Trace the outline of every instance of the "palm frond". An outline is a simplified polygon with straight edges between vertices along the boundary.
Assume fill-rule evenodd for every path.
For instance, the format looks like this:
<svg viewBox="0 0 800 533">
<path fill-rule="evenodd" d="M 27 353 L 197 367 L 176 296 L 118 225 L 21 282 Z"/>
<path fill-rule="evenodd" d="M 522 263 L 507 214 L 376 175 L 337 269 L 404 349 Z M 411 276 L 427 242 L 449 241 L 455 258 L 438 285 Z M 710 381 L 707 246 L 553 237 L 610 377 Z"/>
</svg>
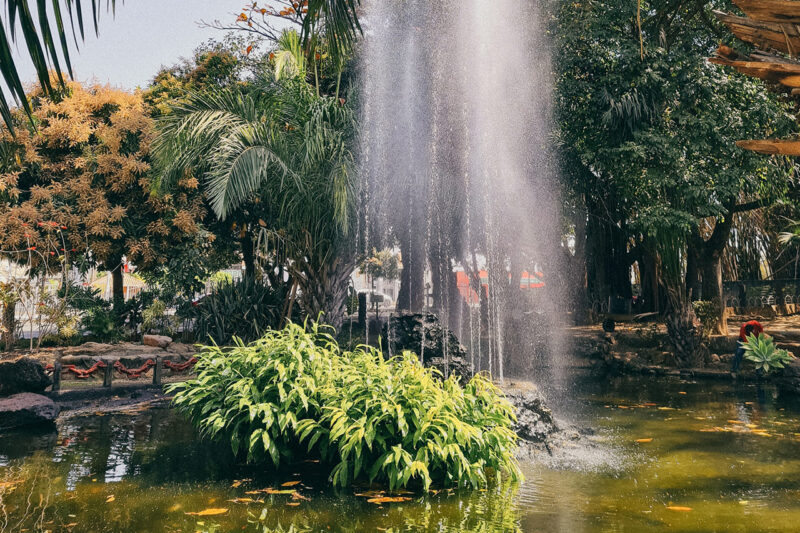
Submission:
<svg viewBox="0 0 800 533">
<path fill-rule="evenodd" d="M 358 36 L 362 31 L 357 14 L 357 8 L 360 4 L 360 0 L 310 0 L 308 4 L 308 13 L 304 19 L 302 32 L 303 42 L 306 48 L 313 49 L 315 37 L 320 34 L 325 36 L 329 53 L 337 60 L 347 55 L 352 48 Z"/>
<path fill-rule="evenodd" d="M 73 75 L 63 14 L 67 13 L 70 19 L 70 25 L 76 46 L 78 41 L 74 26 L 77 19 L 81 41 L 84 37 L 84 24 L 82 0 L 51 0 L 51 4 L 44 0 L 36 0 L 35 5 L 38 21 L 34 18 L 31 8 L 34 0 L 6 0 L 5 18 L 0 14 L 0 69 L 5 87 L 16 103 L 21 106 L 30 115 L 30 109 L 19 76 L 16 62 L 11 52 L 10 44 L 18 39 L 17 28 L 19 27 L 26 43 L 27 53 L 35 68 L 39 83 L 46 94 L 52 94 L 54 89 L 50 80 L 50 69 L 54 69 L 59 82 L 63 85 L 61 62 L 62 58 L 70 75 Z M 11 107 L 4 95 L 0 95 L 0 114 L 9 130 L 14 130 L 11 114 Z M 101 0 L 91 0 L 92 16 L 96 34 L 98 30 L 98 11 Z M 116 0 L 107 0 L 107 7 L 114 11 Z M 53 29 L 51 21 L 55 23 Z"/>
</svg>

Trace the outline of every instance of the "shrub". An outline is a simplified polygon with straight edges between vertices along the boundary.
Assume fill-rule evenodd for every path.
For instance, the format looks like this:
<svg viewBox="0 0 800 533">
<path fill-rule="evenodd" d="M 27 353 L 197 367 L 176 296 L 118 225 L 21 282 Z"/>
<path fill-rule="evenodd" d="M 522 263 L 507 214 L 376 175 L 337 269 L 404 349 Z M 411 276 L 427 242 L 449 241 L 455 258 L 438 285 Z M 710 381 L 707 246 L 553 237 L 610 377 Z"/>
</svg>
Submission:
<svg viewBox="0 0 800 533">
<path fill-rule="evenodd" d="M 415 485 L 427 488 L 431 485 L 484 487 L 488 473 L 520 475 L 513 456 L 517 439 L 511 428 L 515 419 L 512 407 L 489 380 L 479 375 L 462 388 L 454 376 L 444 381 L 434 370 L 421 367 L 417 357 L 409 353 L 386 361 L 378 350 L 364 346 L 354 351 L 342 351 L 331 336 L 317 325 L 305 327 L 291 324 L 281 331 L 268 331 L 264 337 L 248 346 L 240 342 L 227 351 L 216 346 L 204 347 L 199 357 L 197 379 L 169 386 L 177 408 L 186 414 L 205 437 L 229 440 L 234 453 L 241 454 L 250 462 L 266 462 L 275 465 L 307 458 L 318 459 L 330 469 L 330 482 L 343 487 L 358 479 L 381 482 L 393 489 Z"/>
<path fill-rule="evenodd" d="M 753 362 L 757 370 L 761 371 L 767 374 L 776 369 L 781 369 L 795 357 L 786 350 L 777 348 L 774 343 L 773 338 L 763 334 L 757 336 L 750 334 L 743 346 L 745 350 L 745 358 Z"/>
<path fill-rule="evenodd" d="M 197 339 L 211 339 L 220 344 L 229 344 L 235 336 L 247 342 L 258 339 L 270 328 L 274 328 L 280 325 L 286 297 L 286 290 L 274 288 L 262 282 L 249 277 L 236 281 L 220 281 L 212 293 L 202 298 L 196 305 L 185 307 L 181 313 L 182 317 L 195 319 L 194 332 Z"/>
</svg>

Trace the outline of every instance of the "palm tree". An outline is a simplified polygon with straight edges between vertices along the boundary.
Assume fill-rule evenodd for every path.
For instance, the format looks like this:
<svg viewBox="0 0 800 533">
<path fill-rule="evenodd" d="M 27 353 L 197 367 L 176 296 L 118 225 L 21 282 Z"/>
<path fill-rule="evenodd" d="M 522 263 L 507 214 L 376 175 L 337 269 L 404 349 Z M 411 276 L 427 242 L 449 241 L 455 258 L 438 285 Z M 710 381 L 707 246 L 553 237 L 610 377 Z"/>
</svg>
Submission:
<svg viewBox="0 0 800 533">
<path fill-rule="evenodd" d="M 351 149 L 355 128 L 353 113 L 337 99 L 317 96 L 313 88 L 300 79 L 269 83 L 258 91 L 248 92 L 240 87 L 212 93 L 191 95 L 185 102 L 175 104 L 172 112 L 160 122 L 154 149 L 162 171 L 160 189 L 166 190 L 189 171 L 200 176 L 214 213 L 223 220 L 235 209 L 254 199 L 265 204 L 274 216 L 262 231 L 272 249 L 281 250 L 288 273 L 299 291 L 300 302 L 311 317 L 324 312 L 326 322 L 336 326 L 341 324 L 350 276 L 356 264 L 356 246 L 353 238 L 356 221 L 355 209 L 358 192 Z"/>
<path fill-rule="evenodd" d="M 56 71 L 59 83 L 63 84 L 62 74 L 62 60 L 69 75 L 73 76 L 65 20 L 69 21 L 71 34 L 77 48 L 79 36 L 81 41 L 85 38 L 85 28 L 90 7 L 90 20 L 98 33 L 98 15 L 102 7 L 102 0 L 52 0 L 52 8 L 46 0 L 36 0 L 35 16 L 32 10 L 33 0 L 6 0 L 5 16 L 0 15 L 0 71 L 5 86 L 0 86 L 0 114 L 9 129 L 13 131 L 10 104 L 6 97 L 4 88 L 26 112 L 30 112 L 11 47 L 19 38 L 18 27 L 24 37 L 28 55 L 35 67 L 40 85 L 48 96 L 54 94 L 49 72 L 51 68 Z M 324 35 L 331 53 L 344 55 L 352 46 L 360 29 L 356 10 L 361 0 L 308 0 L 307 13 L 303 21 L 303 40 L 305 44 L 313 43 L 320 35 Z M 116 0 L 106 0 L 107 7 L 113 12 L 116 6 Z"/>
</svg>

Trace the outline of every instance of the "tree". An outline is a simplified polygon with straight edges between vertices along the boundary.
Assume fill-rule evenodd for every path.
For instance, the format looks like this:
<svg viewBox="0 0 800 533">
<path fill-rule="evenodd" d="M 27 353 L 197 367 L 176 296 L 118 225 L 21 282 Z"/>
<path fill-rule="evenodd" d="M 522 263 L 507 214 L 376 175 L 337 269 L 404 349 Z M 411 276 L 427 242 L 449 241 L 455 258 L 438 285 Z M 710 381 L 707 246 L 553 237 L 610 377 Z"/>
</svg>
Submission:
<svg viewBox="0 0 800 533">
<path fill-rule="evenodd" d="M 313 88 L 300 79 L 268 83 L 259 91 L 250 92 L 241 87 L 192 95 L 186 102 L 175 104 L 171 113 L 160 119 L 156 151 L 163 170 L 161 188 L 167 191 L 187 172 L 198 172 L 213 210 L 221 221 L 246 204 L 259 204 L 268 217 L 259 221 L 268 243 L 285 258 L 284 265 L 299 293 L 305 311 L 313 317 L 323 311 L 325 320 L 336 327 L 341 323 L 350 275 L 355 267 L 356 257 L 354 230 L 356 226 L 355 203 L 358 196 L 358 183 L 354 173 L 351 149 L 355 130 L 352 111 L 338 99 L 317 96 Z"/>
<path fill-rule="evenodd" d="M 32 0 L 7 0 L 7 18 L 0 19 L 0 72 L 10 93 L 17 102 L 21 104 L 26 113 L 30 113 L 23 86 L 18 74 L 11 46 L 18 36 L 16 29 L 18 23 L 26 42 L 28 54 L 35 67 L 44 95 L 53 96 L 57 88 L 65 87 L 60 61 L 64 61 L 67 70 L 72 77 L 67 33 L 64 21 L 68 17 L 76 46 L 78 33 L 83 40 L 88 2 L 77 0 L 53 0 L 51 10 L 47 2 L 37 1 L 38 26 L 30 8 Z M 361 28 L 357 16 L 357 7 L 361 0 L 303 0 L 304 8 L 300 9 L 304 42 L 311 45 L 322 35 L 326 36 L 327 47 L 336 58 L 343 58 L 349 53 Z M 4 90 L 0 90 L 0 113 L 7 127 L 13 130 L 11 110 Z M 101 0 L 91 0 L 91 12 L 96 34 L 98 30 L 98 15 L 102 6 Z M 58 84 L 52 83 L 49 75 L 50 62 L 57 73 Z M 107 5 L 113 12 L 116 7 L 116 0 L 111 0 Z M 291 3 L 293 12 L 299 8 L 299 4 Z M 306 47 L 313 50 L 314 46 Z M 76 33 L 75 22 L 78 28 Z"/>
<path fill-rule="evenodd" d="M 39 88 L 29 93 L 32 123 L 19 111 L 15 116 L 15 136 L 7 129 L 2 130 L 3 164 L 0 179 L 4 193 L 0 209 L 0 248 L 14 261 L 28 263 L 33 273 L 45 273 L 54 266 L 69 265 L 87 266 L 95 264 L 112 272 L 115 305 L 123 299 L 123 257 L 143 270 L 158 268 L 182 243 L 195 241 L 201 233 L 200 221 L 205 213 L 197 181 L 191 178 L 181 179 L 169 196 L 152 196 L 149 156 L 154 123 L 140 94 L 126 92 L 99 85 L 85 86 L 69 81 L 58 97 L 49 97 Z"/>
<path fill-rule="evenodd" d="M 588 286 L 602 300 L 610 296 L 630 297 L 630 266 L 637 261 L 644 285 L 651 288 L 644 294 L 653 310 L 663 309 L 666 300 L 671 307 L 688 305 L 681 294 L 720 301 L 722 288 L 721 259 L 736 213 L 766 205 L 785 194 L 792 167 L 757 157 L 734 146 L 736 140 L 794 131 L 789 107 L 761 83 L 707 64 L 706 59 L 725 29 L 711 21 L 710 10 L 725 3 L 643 1 L 641 24 L 628 5 L 594 0 L 580 3 L 562 2 L 559 7 L 556 54 L 558 75 L 557 99 L 565 166 L 575 204 L 586 209 L 585 252 Z M 679 275 L 665 276 L 665 260 L 671 262 Z M 664 248 L 666 242 L 679 242 L 679 251 L 672 253 Z M 724 314 L 720 321 L 720 332 L 725 330 Z"/>
</svg>

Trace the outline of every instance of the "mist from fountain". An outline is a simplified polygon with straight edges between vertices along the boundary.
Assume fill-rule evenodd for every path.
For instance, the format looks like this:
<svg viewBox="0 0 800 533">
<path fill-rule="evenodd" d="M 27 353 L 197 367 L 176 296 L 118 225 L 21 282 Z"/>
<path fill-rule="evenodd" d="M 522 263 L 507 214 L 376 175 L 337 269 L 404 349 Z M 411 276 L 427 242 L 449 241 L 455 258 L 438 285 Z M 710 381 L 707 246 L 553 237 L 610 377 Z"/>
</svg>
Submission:
<svg viewBox="0 0 800 533">
<path fill-rule="evenodd" d="M 557 367 L 560 339 L 558 332 L 562 314 L 560 202 L 552 149 L 552 80 L 545 14 L 537 3 L 512 0 L 444 0 L 434 3 L 421 0 L 369 0 L 364 10 L 365 34 L 361 50 L 360 89 L 362 136 L 359 165 L 367 178 L 366 192 L 369 246 L 400 246 L 404 270 L 398 308 L 415 311 L 431 306 L 443 323 L 455 331 L 469 352 L 475 371 L 488 371 L 501 380 L 507 375 L 530 378 L 533 366 Z M 523 272 L 543 272 L 545 288 L 520 290 Z M 464 271 L 471 288 L 457 287 L 455 271 Z M 488 280 L 481 280 L 480 271 L 488 272 Z"/>
</svg>

